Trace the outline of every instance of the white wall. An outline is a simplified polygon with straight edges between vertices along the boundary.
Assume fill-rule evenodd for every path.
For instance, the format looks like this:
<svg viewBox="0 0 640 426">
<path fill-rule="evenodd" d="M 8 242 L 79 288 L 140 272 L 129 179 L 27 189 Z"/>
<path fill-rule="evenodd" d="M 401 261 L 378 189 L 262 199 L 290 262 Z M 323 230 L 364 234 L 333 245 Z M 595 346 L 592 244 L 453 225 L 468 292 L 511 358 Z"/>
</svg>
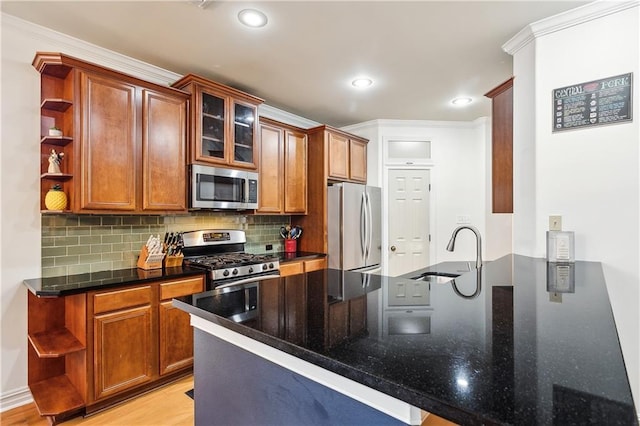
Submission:
<svg viewBox="0 0 640 426">
<path fill-rule="evenodd" d="M 430 165 L 432 186 L 431 203 L 433 213 L 431 235 L 432 235 L 431 256 L 433 263 L 451 260 L 475 260 L 475 238 L 471 232 L 460 233 L 453 253 L 446 251 L 446 246 L 453 230 L 457 227 L 456 218 L 459 214 L 470 216 L 470 222 L 479 229 L 483 237 L 483 248 L 486 259 L 494 259 L 511 251 L 510 224 L 510 215 L 504 215 L 487 225 L 487 218 L 494 215 L 489 214 L 490 206 L 486 202 L 487 187 L 490 183 L 487 179 L 486 151 L 490 144 L 490 123 L 488 119 L 483 118 L 470 122 L 444 122 L 412 120 L 377 120 L 343 128 L 348 131 L 371 139 L 369 147 L 370 151 L 377 150 L 375 159 L 376 169 L 368 168 L 369 181 L 376 179 L 383 185 L 385 180 L 384 166 L 385 140 L 425 140 L 431 142 L 432 161 Z M 487 257 L 487 241 L 492 241 L 490 253 L 491 257 Z M 385 206 L 383 218 L 387 218 L 387 210 Z M 378 178 L 369 175 L 377 171 Z M 385 244 L 387 239 L 385 232 Z"/>
<path fill-rule="evenodd" d="M 21 20 L 6 14 L 1 14 L 1 59 L 1 94 L 0 193 L 1 206 L 0 211 L 0 349 L 1 359 L 0 382 L 0 410 L 3 411 L 30 401 L 31 397 L 27 387 L 27 360 L 26 287 L 21 283 L 24 279 L 41 277 L 41 219 L 39 207 L 40 185 L 39 177 L 40 161 L 40 74 L 30 65 L 37 51 L 60 52 L 114 69 L 159 84 L 168 84 L 179 79 L 179 75 Z M 264 104 L 259 111 L 274 119 L 303 127 L 309 127 L 319 124 Z"/>
<path fill-rule="evenodd" d="M 549 215 L 563 215 L 563 229 L 575 231 L 576 259 L 601 261 L 636 405 L 640 405 L 639 333 L 640 325 L 640 175 L 640 127 L 638 123 L 638 77 L 640 73 L 639 3 L 595 2 L 576 11 L 533 25 L 528 29 L 535 35 L 520 45 L 514 39 L 505 46 L 514 56 L 515 89 L 514 94 L 515 197 L 514 230 L 515 252 L 544 258 L 546 249 L 545 236 Z M 552 89 L 621 74 L 634 72 L 633 109 L 636 115 L 634 122 L 552 133 Z"/>
<path fill-rule="evenodd" d="M 1 336 L 1 355 L 0 402 L 2 411 L 22 404 L 31 399 L 27 386 L 27 364 L 26 287 L 21 283 L 24 279 L 41 277 L 41 238 L 39 201 L 40 135 L 40 74 L 30 65 L 37 51 L 62 52 L 73 56 L 102 64 L 156 83 L 166 84 L 176 80 L 180 76 L 111 52 L 70 37 L 31 24 L 2 13 L 2 57 L 1 61 L 2 115 L 0 171 L 1 204 L 0 228 L 2 232 L 0 244 Z"/>
</svg>

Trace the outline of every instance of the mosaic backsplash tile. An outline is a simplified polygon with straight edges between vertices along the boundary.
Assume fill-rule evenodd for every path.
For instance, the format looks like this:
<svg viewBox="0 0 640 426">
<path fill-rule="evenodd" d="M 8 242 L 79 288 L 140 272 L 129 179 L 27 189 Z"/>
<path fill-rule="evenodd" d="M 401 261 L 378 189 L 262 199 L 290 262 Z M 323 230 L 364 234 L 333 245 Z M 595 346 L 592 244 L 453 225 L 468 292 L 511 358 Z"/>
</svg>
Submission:
<svg viewBox="0 0 640 426">
<path fill-rule="evenodd" d="M 274 252 L 283 250 L 283 242 L 279 234 L 280 227 L 290 223 L 291 216 L 258 216 L 219 212 L 192 212 L 188 215 L 172 216 L 126 216 L 42 215 L 42 277 L 50 277 L 118 269 L 135 268 L 141 247 L 151 235 L 164 236 L 164 232 L 180 232 L 203 229 L 244 229 L 247 237 L 246 251 L 253 253 L 265 253 L 267 244 L 272 244 Z"/>
</svg>

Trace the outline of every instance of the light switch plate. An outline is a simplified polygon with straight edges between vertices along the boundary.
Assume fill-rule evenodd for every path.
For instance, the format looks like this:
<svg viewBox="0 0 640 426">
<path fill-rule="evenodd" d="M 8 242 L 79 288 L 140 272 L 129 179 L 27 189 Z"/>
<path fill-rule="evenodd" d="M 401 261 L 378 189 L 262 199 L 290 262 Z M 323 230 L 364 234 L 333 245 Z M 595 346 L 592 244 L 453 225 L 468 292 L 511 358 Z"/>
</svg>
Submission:
<svg viewBox="0 0 640 426">
<path fill-rule="evenodd" d="M 556 215 L 551 215 L 553 216 L 549 216 L 549 230 L 552 231 L 562 231 L 562 216 Z"/>
<path fill-rule="evenodd" d="M 468 215 L 457 215 L 456 218 L 456 223 L 459 224 L 470 224 L 470 216 Z"/>
</svg>

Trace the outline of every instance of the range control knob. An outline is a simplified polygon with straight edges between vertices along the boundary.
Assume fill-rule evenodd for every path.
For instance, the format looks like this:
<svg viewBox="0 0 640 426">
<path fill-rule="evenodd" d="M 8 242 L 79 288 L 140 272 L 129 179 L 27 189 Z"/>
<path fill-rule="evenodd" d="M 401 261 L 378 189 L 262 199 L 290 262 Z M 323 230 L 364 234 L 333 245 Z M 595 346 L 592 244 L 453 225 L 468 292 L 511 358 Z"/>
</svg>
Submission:
<svg viewBox="0 0 640 426">
<path fill-rule="evenodd" d="M 248 271 L 249 273 L 253 273 L 254 271 L 253 267 L 249 267 Z"/>
<path fill-rule="evenodd" d="M 229 270 L 224 270 L 223 275 L 224 276 L 226 277 L 229 276 L 230 272 L 229 274 Z"/>
<path fill-rule="evenodd" d="M 268 268 L 267 264 L 263 264 L 262 267 L 263 270 L 267 270 Z"/>
<path fill-rule="evenodd" d="M 274 264 L 272 263 L 269 264 L 269 269 L 273 269 L 274 268 Z"/>
<path fill-rule="evenodd" d="M 237 269 L 233 269 L 232 273 L 234 274 L 232 275 L 237 275 L 238 274 L 238 270 Z"/>
</svg>

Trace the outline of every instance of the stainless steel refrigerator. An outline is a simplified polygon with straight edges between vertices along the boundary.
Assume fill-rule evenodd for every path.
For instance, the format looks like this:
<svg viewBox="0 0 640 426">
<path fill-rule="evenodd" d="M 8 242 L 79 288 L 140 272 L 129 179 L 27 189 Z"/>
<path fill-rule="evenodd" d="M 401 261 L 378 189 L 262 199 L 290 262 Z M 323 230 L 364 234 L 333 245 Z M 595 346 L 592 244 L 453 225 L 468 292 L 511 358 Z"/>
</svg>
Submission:
<svg viewBox="0 0 640 426">
<path fill-rule="evenodd" d="M 328 264 L 330 268 L 370 273 L 379 273 L 381 269 L 381 256 L 382 234 L 381 211 L 381 188 L 350 183 L 340 183 L 328 187 Z"/>
</svg>

